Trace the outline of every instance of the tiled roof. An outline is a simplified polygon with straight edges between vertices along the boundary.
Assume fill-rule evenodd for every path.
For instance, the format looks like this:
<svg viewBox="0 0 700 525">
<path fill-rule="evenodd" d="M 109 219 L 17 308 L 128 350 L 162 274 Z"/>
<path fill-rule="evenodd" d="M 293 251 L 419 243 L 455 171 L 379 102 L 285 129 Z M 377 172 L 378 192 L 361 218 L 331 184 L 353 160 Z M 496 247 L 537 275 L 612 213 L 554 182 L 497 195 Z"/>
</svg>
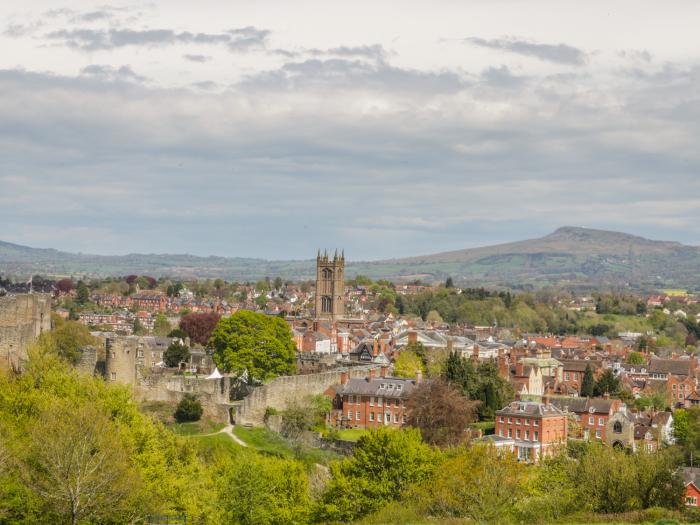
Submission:
<svg viewBox="0 0 700 525">
<path fill-rule="evenodd" d="M 499 415 L 516 416 L 521 416 L 525 415 L 530 416 L 539 416 L 543 417 L 556 416 L 560 416 L 564 415 L 564 412 L 552 404 L 547 405 L 543 403 L 518 401 L 515 401 L 495 413 Z"/>
<path fill-rule="evenodd" d="M 375 396 L 389 398 L 405 398 L 409 396 L 416 386 L 415 380 L 404 379 L 400 378 L 355 378 L 349 379 L 345 385 L 341 385 L 335 388 L 337 394 L 344 395 L 356 395 Z"/>
</svg>

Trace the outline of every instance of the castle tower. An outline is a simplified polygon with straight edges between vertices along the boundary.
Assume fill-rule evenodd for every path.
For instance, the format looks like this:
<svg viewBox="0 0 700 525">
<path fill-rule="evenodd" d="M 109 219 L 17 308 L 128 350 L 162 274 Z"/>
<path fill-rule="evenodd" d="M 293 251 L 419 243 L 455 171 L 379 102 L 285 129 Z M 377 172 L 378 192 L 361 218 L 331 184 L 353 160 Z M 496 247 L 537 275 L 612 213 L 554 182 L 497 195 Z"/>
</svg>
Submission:
<svg viewBox="0 0 700 525">
<path fill-rule="evenodd" d="M 326 252 L 322 255 L 319 250 L 317 257 L 316 293 L 315 310 L 315 315 L 316 319 L 327 320 L 334 322 L 343 317 L 345 312 L 344 297 L 345 288 L 344 277 L 344 253 L 338 255 L 337 250 L 331 260 Z"/>
</svg>

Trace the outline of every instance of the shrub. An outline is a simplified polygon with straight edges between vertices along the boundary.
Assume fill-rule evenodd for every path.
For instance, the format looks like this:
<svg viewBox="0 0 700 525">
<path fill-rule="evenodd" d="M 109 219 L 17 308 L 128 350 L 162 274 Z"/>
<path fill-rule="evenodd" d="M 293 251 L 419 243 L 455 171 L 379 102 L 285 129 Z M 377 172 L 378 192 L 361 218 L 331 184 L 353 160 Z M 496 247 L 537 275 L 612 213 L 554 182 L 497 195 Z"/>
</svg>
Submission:
<svg viewBox="0 0 700 525">
<path fill-rule="evenodd" d="M 203 411 L 201 403 L 193 394 L 186 394 L 179 403 L 174 414 L 174 416 L 177 422 L 184 422 L 197 421 L 201 418 Z"/>
</svg>

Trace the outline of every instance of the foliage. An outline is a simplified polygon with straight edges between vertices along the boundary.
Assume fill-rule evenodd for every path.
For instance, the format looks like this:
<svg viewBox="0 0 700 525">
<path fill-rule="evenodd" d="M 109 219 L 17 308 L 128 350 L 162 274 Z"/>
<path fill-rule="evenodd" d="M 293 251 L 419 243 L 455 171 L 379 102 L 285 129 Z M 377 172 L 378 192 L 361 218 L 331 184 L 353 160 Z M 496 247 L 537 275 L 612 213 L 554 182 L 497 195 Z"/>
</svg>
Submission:
<svg viewBox="0 0 700 525">
<path fill-rule="evenodd" d="M 583 375 L 580 392 L 581 397 L 591 397 L 594 395 L 595 387 L 595 380 L 592 367 L 588 364 L 587 364 Z"/>
<path fill-rule="evenodd" d="M 171 343 L 163 354 L 163 360 L 167 367 L 179 367 L 180 363 L 187 362 L 190 356 L 190 348 L 178 340 Z"/>
<path fill-rule="evenodd" d="M 203 413 L 203 409 L 200 401 L 192 394 L 186 393 L 178 404 L 174 416 L 175 420 L 180 423 L 186 422 L 199 421 Z"/>
<path fill-rule="evenodd" d="M 458 386 L 468 399 L 480 402 L 478 406 L 478 414 L 480 419 L 492 419 L 496 411 L 499 410 L 513 400 L 514 394 L 512 387 L 509 382 L 499 376 L 495 362 L 491 361 L 479 363 L 475 368 L 471 360 L 461 357 L 458 353 L 454 352 L 447 357 L 443 378 L 449 383 Z"/>
<path fill-rule="evenodd" d="M 178 338 L 184 340 L 188 337 L 188 335 L 185 331 L 180 328 L 176 328 L 172 330 L 167 334 L 167 337 L 174 338 Z"/>
<path fill-rule="evenodd" d="M 331 465 L 332 477 L 317 506 L 316 519 L 330 521 L 350 521 L 373 512 L 388 503 L 401 497 L 402 493 L 412 485 L 429 478 L 439 460 L 439 454 L 422 442 L 419 431 L 414 429 L 399 430 L 382 427 L 363 436 L 358 440 L 353 456 Z"/>
<path fill-rule="evenodd" d="M 191 342 L 203 345 L 207 344 L 220 318 L 219 314 L 211 313 L 191 313 L 181 317 L 179 326 L 190 338 Z"/>
<path fill-rule="evenodd" d="M 302 524 L 307 522 L 310 506 L 308 480 L 301 465 L 293 461 L 276 458 L 268 458 L 252 452 L 242 451 L 234 458 L 220 458 L 217 468 L 218 504 L 224 523 L 235 523 L 243 525 L 265 525 Z"/>
<path fill-rule="evenodd" d="M 607 394 L 611 396 L 615 396 L 619 395 L 620 389 L 620 379 L 614 376 L 612 369 L 606 368 L 597 381 L 595 385 L 594 392 L 594 396 L 601 396 Z"/>
<path fill-rule="evenodd" d="M 407 401 L 406 408 L 408 415 L 407 423 L 411 426 L 419 429 L 425 442 L 442 447 L 457 444 L 464 440 L 466 427 L 475 420 L 477 403 L 469 400 L 463 396 L 460 389 L 447 383 L 442 379 L 438 378 L 418 385 Z"/>
<path fill-rule="evenodd" d="M 156 317 L 154 321 L 154 326 L 153 331 L 154 335 L 161 336 L 165 336 L 171 332 L 172 328 L 168 320 L 163 313 L 159 313 Z"/>
<path fill-rule="evenodd" d="M 288 403 L 286 408 L 282 412 L 282 427 L 281 431 L 282 435 L 289 439 L 296 440 L 306 431 L 310 430 L 315 427 L 323 427 L 325 423 L 325 417 L 330 411 L 332 407 L 331 401 L 328 397 L 321 395 L 309 396 L 301 400 L 294 400 Z"/>
<path fill-rule="evenodd" d="M 642 365 L 646 364 L 646 359 L 643 353 L 639 352 L 632 352 L 628 355 L 627 360 L 628 365 L 629 364 L 636 365 Z"/>
<path fill-rule="evenodd" d="M 404 349 L 399 355 L 394 364 L 394 368 L 393 372 L 396 377 L 415 378 L 417 371 L 425 372 L 425 366 L 421 358 L 414 352 L 410 350 Z"/>
<path fill-rule="evenodd" d="M 75 321 L 67 321 L 56 315 L 51 318 L 54 325 L 54 330 L 41 334 L 39 344 L 57 354 L 68 362 L 76 365 L 80 360 L 84 348 L 97 345 L 98 341 L 91 335 L 88 327 Z"/>
<path fill-rule="evenodd" d="M 492 445 L 478 445 L 466 448 L 460 448 L 452 452 L 429 479 L 413 491 L 423 514 L 442 519 L 454 517 L 467 518 L 477 523 L 499 523 L 505 521 L 513 514 L 516 504 L 524 498 L 527 475 L 527 467 L 517 461 L 516 456 L 509 454 L 501 455 Z"/>
<path fill-rule="evenodd" d="M 62 293 L 68 293 L 75 289 L 75 283 L 69 278 L 64 278 L 56 282 L 55 285 L 56 290 Z"/>
<path fill-rule="evenodd" d="M 295 371 L 296 349 L 290 329 L 283 319 L 249 311 L 240 310 L 231 316 L 220 320 L 211 336 L 210 344 L 215 351 L 214 359 L 218 367 L 226 372 L 247 370 L 250 381 L 265 381 L 280 375 L 291 374 Z"/>
<path fill-rule="evenodd" d="M 84 305 L 89 302 L 89 290 L 85 282 L 81 280 L 77 283 L 76 292 L 76 303 L 80 305 Z"/>
</svg>

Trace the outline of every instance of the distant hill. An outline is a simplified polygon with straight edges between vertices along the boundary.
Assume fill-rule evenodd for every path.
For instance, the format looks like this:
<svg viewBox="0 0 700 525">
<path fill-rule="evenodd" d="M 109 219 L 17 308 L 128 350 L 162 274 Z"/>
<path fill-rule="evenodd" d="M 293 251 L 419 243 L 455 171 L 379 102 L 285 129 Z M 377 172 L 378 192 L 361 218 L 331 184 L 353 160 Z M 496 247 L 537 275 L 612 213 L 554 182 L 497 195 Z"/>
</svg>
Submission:
<svg viewBox="0 0 700 525">
<path fill-rule="evenodd" d="M 406 280 L 441 281 L 451 275 L 457 282 L 471 286 L 507 286 L 515 288 L 537 288 L 551 284 L 584 289 L 605 286 L 639 289 L 655 289 L 665 287 L 700 289 L 700 248 L 673 242 L 655 241 L 623 233 L 575 227 L 563 227 L 542 238 L 407 258 L 368 262 L 349 262 L 346 271 L 348 276 L 363 274 L 375 278 Z M 271 261 L 249 258 L 199 257 L 183 254 L 132 254 L 121 256 L 107 256 L 76 254 L 49 249 L 37 249 L 0 241 L 0 273 L 14 275 L 37 273 L 48 275 L 78 275 L 106 276 L 136 274 L 182 278 L 222 278 L 230 280 L 248 281 L 277 276 L 292 279 L 311 279 L 315 274 L 314 260 L 288 261 Z"/>
</svg>

